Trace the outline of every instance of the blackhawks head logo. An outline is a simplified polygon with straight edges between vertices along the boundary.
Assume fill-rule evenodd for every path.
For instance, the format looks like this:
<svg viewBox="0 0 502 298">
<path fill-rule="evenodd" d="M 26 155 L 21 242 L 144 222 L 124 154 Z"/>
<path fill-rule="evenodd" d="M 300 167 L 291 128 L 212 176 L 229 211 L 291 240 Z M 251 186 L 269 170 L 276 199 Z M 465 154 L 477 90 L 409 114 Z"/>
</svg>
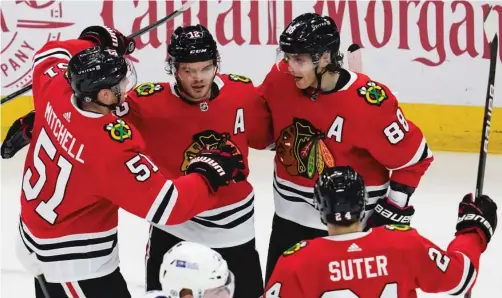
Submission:
<svg viewBox="0 0 502 298">
<path fill-rule="evenodd" d="M 183 162 L 181 166 L 181 171 L 185 172 L 189 164 L 191 159 L 195 157 L 201 150 L 206 149 L 216 149 L 221 148 L 224 144 L 236 148 L 235 156 L 241 154 L 240 150 L 237 147 L 234 143 L 230 141 L 230 133 L 219 133 L 215 131 L 211 130 L 207 130 L 197 134 L 193 136 L 192 140 L 193 140 L 192 144 L 185 150 Z"/>
<path fill-rule="evenodd" d="M 369 81 L 366 85 L 358 89 L 359 95 L 365 98 L 365 99 L 369 104 L 376 105 L 380 106 L 388 97 L 385 91 L 382 86 L 378 85 L 374 82 L 373 81 Z"/>
<path fill-rule="evenodd" d="M 321 131 L 317 129 L 307 120 L 295 118 L 293 124 L 283 129 L 280 134 L 279 138 L 276 142 L 276 151 L 280 161 L 286 168 L 287 172 L 291 175 L 296 176 L 302 176 L 306 178 L 313 179 L 316 173 L 320 174 L 324 171 L 325 167 L 335 167 L 335 160 L 324 141 L 325 136 Z"/>
<path fill-rule="evenodd" d="M 132 131 L 128 124 L 126 124 L 122 119 L 118 119 L 111 123 L 110 123 L 104 126 L 105 130 L 109 132 L 109 135 L 112 139 L 113 140 L 121 143 L 128 139 L 132 139 Z"/>
</svg>

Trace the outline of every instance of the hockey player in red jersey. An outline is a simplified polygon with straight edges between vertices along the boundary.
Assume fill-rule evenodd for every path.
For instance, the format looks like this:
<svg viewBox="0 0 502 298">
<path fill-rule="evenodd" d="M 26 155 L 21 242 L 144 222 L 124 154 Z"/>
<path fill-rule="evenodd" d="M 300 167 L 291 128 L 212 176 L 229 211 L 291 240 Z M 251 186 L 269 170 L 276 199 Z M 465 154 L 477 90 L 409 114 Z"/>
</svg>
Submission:
<svg viewBox="0 0 502 298">
<path fill-rule="evenodd" d="M 340 38 L 336 24 L 330 17 L 322 17 L 313 13 L 306 13 L 295 18 L 286 28 L 280 37 L 277 65 L 273 66 L 260 88 L 273 117 L 276 156 L 275 161 L 274 189 L 275 213 L 269 247 L 266 275 L 268 280 L 277 259 L 283 251 L 298 241 L 326 235 L 313 204 L 313 186 L 316 179 L 327 168 L 342 165 L 350 165 L 361 174 L 367 183 L 368 197 L 368 214 L 364 215 L 367 227 L 389 224 L 408 224 L 414 211 L 409 201 L 422 176 L 429 166 L 433 159 L 424 137 L 419 128 L 406 118 L 389 88 L 363 74 L 350 71 L 342 67 L 342 56 L 339 51 Z"/>
<path fill-rule="evenodd" d="M 247 158 L 250 146 L 261 150 L 272 143 L 270 117 L 265 103 L 248 78 L 240 75 L 218 73 L 220 58 L 216 42 L 210 32 L 202 25 L 179 26 L 174 32 L 168 46 L 168 54 L 167 71 L 176 79 L 171 82 L 145 83 L 138 86 L 116 113 L 138 128 L 146 144 L 146 151 L 157 164 L 161 172 L 171 173 L 173 178 L 184 175 L 192 159 L 200 150 L 218 148 L 223 145 L 234 147 L 239 155 L 243 156 L 246 167 L 243 178 L 248 175 Z M 216 250 L 225 258 L 236 277 L 236 297 L 245 298 L 256 298 L 263 294 L 263 280 L 258 253 L 255 248 L 254 209 L 254 195 L 252 185 L 246 180 L 220 190 L 215 195 L 214 205 L 208 210 L 199 214 L 187 222 L 174 226 L 152 225 L 150 232 L 146 258 L 147 291 L 160 290 L 161 286 L 158 279 L 158 273 L 164 254 L 181 240 L 200 243 Z"/>
<path fill-rule="evenodd" d="M 463 295 L 471 289 L 475 282 L 479 266 L 480 255 L 486 248 L 496 228 L 497 222 L 497 205 L 487 196 L 482 196 L 473 202 L 471 194 L 466 195 L 460 203 L 455 238 L 444 251 L 408 225 L 387 225 L 363 231 L 361 221 L 366 199 L 366 192 L 362 177 L 349 166 L 341 166 L 325 170 L 315 185 L 315 200 L 321 215 L 321 219 L 327 226 L 329 236 L 302 241 L 285 251 L 279 260 L 267 285 L 264 297 L 303 298 L 356 297 L 367 298 L 417 298 L 416 289 L 431 293 L 445 293 L 453 295 Z"/>
<path fill-rule="evenodd" d="M 210 194 L 241 176 L 244 165 L 240 157 L 229 147 L 215 148 L 209 151 L 201 151 L 187 164 L 186 176 L 170 180 L 160 173 L 159 169 L 145 153 L 143 141 L 135 126 L 111 114 L 136 81 L 134 68 L 123 56 L 134 50 L 134 43 L 115 30 L 98 26 L 85 28 L 77 40 L 49 42 L 36 53 L 33 62 L 33 95 L 36 117 L 31 114 L 19 122 L 18 129 L 25 131 L 32 130 L 32 138 L 26 157 L 22 186 L 18 249 L 21 261 L 36 275 L 42 274 L 46 280 L 45 287 L 51 297 L 131 297 L 120 271 L 117 240 L 118 207 L 157 224 L 179 224 L 214 205 L 216 200 Z M 44 297 L 38 279 L 36 285 L 36 298 Z M 34 123 L 31 130 L 25 126 Z"/>
</svg>

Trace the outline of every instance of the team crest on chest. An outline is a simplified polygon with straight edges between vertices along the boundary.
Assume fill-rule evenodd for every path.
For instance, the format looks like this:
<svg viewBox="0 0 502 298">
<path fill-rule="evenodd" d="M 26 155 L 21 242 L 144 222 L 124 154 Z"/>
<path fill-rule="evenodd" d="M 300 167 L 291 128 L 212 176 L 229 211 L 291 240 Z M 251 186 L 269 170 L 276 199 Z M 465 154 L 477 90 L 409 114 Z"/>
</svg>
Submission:
<svg viewBox="0 0 502 298">
<path fill-rule="evenodd" d="M 185 172 L 192 158 L 194 158 L 201 150 L 206 149 L 216 149 L 221 148 L 224 144 L 236 148 L 234 155 L 239 155 L 242 153 L 239 149 L 230 139 L 230 133 L 221 133 L 211 130 L 205 130 L 205 131 L 195 134 L 192 138 L 193 141 L 184 152 L 183 161 L 181 167 L 181 171 Z"/>
<path fill-rule="evenodd" d="M 380 106 L 388 97 L 383 87 L 379 85 L 372 81 L 368 81 L 366 85 L 367 86 L 360 87 L 358 90 L 359 95 L 363 97 L 369 104 L 374 105 Z"/>
<path fill-rule="evenodd" d="M 276 151 L 280 161 L 285 167 L 288 173 L 293 176 L 302 176 L 306 178 L 313 179 L 316 173 L 321 174 L 326 167 L 335 167 L 335 161 L 333 155 L 329 150 L 324 141 L 326 135 L 314 127 L 308 120 L 295 118 L 293 124 L 281 130 L 279 138 L 276 142 Z"/>
<path fill-rule="evenodd" d="M 298 243 L 297 243 L 285 251 L 283 252 L 283 256 L 288 256 L 292 255 L 297 252 L 299 251 L 308 245 L 308 242 L 304 240 Z"/>
<path fill-rule="evenodd" d="M 113 122 L 106 125 L 105 125 L 104 129 L 109 132 L 109 136 L 110 136 L 112 140 L 122 143 L 126 140 L 128 139 L 132 139 L 132 131 L 128 124 L 126 124 L 122 119 L 118 119 Z"/>
<path fill-rule="evenodd" d="M 161 85 L 157 83 L 148 82 L 140 85 L 135 88 L 135 91 L 138 97 L 144 97 L 153 95 L 154 93 L 161 92 L 163 89 L 162 85 Z"/>
</svg>

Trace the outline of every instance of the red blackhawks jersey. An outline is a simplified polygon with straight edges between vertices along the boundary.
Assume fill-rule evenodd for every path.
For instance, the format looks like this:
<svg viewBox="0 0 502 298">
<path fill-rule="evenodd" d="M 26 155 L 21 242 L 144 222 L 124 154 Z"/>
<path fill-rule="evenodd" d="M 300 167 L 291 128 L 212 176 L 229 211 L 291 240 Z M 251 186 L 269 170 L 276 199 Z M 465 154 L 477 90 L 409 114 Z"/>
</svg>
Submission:
<svg viewBox="0 0 502 298">
<path fill-rule="evenodd" d="M 175 83 L 145 83 L 140 85 L 129 95 L 127 100 L 117 112 L 127 122 L 133 123 L 139 130 L 146 144 L 146 151 L 157 164 L 161 172 L 170 173 L 174 177 L 183 176 L 191 159 L 202 149 L 218 148 L 223 143 L 237 148 L 236 154 L 242 154 L 246 168 L 244 172 L 248 174 L 248 158 L 249 146 L 261 150 L 272 143 L 270 118 L 265 103 L 248 78 L 233 74 L 215 76 L 213 84 L 213 99 L 197 102 L 191 102 L 180 96 Z M 199 214 L 185 223 L 174 226 L 160 226 L 160 228 L 184 240 L 197 242 L 214 248 L 236 246 L 254 239 L 254 196 L 251 184 L 247 180 L 219 189 L 212 197 L 213 204 L 210 209 Z"/>
<path fill-rule="evenodd" d="M 343 70 L 342 75 L 346 80 L 345 84 L 333 92 L 320 93 L 314 101 L 296 86 L 293 77 L 287 73 L 287 64 L 282 62 L 279 70 L 275 65 L 259 88 L 263 94 L 273 117 L 273 127 L 276 151 L 275 162 L 274 195 L 276 213 L 281 217 L 304 226 L 325 230 L 325 226 L 321 223 L 318 212 L 313 206 L 313 186 L 319 174 L 329 167 L 350 165 L 363 177 L 368 193 L 367 205 L 371 211 L 377 200 L 386 196 L 388 191 L 391 171 L 393 181 L 415 188 L 432 160 L 432 156 L 422 132 L 411 121 L 407 120 L 394 95 L 386 86 L 371 79 L 364 74 Z M 388 196 L 402 206 L 406 205 L 407 197 L 391 190 Z"/>
<path fill-rule="evenodd" d="M 51 282 L 75 281 L 99 277 L 113 272 L 119 265 L 117 239 L 118 207 L 157 224 L 179 224 L 210 207 L 209 191 L 204 179 L 196 173 L 171 181 L 161 174 L 158 168 L 144 152 L 144 142 L 135 127 L 112 114 L 104 115 L 86 112 L 78 108 L 70 86 L 65 78 L 64 73 L 71 56 L 94 45 L 88 41 L 70 40 L 48 43 L 36 53 L 33 62 L 33 95 L 36 114 L 32 140 L 26 158 L 22 185 L 20 235 L 26 247 L 35 254 L 40 262 L 46 279 Z"/>
<path fill-rule="evenodd" d="M 267 285 L 264 297 L 269 298 L 281 297 L 286 298 L 328 298 L 333 297 L 362 298 L 417 298 L 416 289 L 431 293 L 443 293 L 463 296 L 474 284 L 481 254 L 484 246 L 480 237 L 476 233 L 460 234 L 451 242 L 446 252 L 408 226 L 391 225 L 372 229 L 368 231 L 320 238 L 300 242 L 285 252 L 281 256 Z"/>
</svg>

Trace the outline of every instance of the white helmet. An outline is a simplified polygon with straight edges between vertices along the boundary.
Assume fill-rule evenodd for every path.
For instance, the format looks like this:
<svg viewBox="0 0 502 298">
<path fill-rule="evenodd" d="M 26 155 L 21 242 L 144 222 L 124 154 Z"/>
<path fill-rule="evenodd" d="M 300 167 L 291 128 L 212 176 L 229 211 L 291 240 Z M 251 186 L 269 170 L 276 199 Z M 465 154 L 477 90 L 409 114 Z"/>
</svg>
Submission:
<svg viewBox="0 0 502 298">
<path fill-rule="evenodd" d="M 183 241 L 173 247 L 164 255 L 163 262 L 160 269 L 159 278 L 163 291 L 169 294 L 168 298 L 183 298 L 179 295 L 182 289 L 190 289 L 194 298 L 232 298 L 234 291 L 234 277 L 231 271 L 229 270 L 226 262 L 219 253 L 203 245 L 191 242 Z"/>
</svg>

